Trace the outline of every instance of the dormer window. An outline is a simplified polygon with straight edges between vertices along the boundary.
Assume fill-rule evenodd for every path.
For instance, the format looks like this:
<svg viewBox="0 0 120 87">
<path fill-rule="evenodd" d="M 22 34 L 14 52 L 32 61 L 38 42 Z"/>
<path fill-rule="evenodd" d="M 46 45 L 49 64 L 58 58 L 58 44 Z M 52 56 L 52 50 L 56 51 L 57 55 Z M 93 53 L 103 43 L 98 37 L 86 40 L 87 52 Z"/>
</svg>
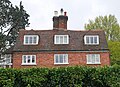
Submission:
<svg viewBox="0 0 120 87">
<path fill-rule="evenodd" d="M 38 43 L 39 38 L 38 35 L 24 35 L 24 45 L 37 45 Z"/>
<path fill-rule="evenodd" d="M 67 35 L 55 35 L 54 40 L 54 44 L 69 44 L 69 36 Z"/>
<path fill-rule="evenodd" d="M 84 37 L 84 41 L 86 45 L 98 45 L 99 43 L 99 36 L 97 35 L 85 35 Z"/>
</svg>

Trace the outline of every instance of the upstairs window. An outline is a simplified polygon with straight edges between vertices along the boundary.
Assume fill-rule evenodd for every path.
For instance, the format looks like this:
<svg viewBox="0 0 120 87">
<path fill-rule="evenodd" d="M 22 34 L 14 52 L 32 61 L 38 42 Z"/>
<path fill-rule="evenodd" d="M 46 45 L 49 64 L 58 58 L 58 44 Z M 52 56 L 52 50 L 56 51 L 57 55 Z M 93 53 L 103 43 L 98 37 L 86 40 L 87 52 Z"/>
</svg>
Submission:
<svg viewBox="0 0 120 87">
<path fill-rule="evenodd" d="M 67 35 L 55 35 L 54 40 L 54 44 L 69 44 L 69 36 Z"/>
<path fill-rule="evenodd" d="M 54 54 L 54 64 L 68 64 L 68 54 Z"/>
<path fill-rule="evenodd" d="M 99 36 L 97 35 L 86 35 L 85 37 L 84 35 L 84 40 L 85 44 L 92 45 L 98 45 L 99 43 Z"/>
<path fill-rule="evenodd" d="M 100 54 L 87 54 L 87 64 L 100 64 Z"/>
<path fill-rule="evenodd" d="M 27 45 L 37 45 L 38 43 L 38 38 L 39 40 L 38 35 L 24 35 L 24 44 Z"/>
<path fill-rule="evenodd" d="M 22 58 L 22 65 L 35 65 L 36 63 L 36 55 L 23 55 Z"/>
</svg>

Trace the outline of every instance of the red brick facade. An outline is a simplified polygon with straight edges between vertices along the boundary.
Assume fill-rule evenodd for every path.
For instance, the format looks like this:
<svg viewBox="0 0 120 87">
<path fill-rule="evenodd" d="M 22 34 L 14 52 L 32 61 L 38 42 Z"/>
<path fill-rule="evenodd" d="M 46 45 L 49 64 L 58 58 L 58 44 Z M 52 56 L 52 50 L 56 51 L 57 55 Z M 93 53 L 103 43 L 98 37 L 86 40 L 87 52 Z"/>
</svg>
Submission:
<svg viewBox="0 0 120 87">
<path fill-rule="evenodd" d="M 13 60 L 13 68 L 21 68 L 36 67 L 51 67 L 66 66 L 74 66 L 79 65 L 79 66 L 83 65 L 94 66 L 101 66 L 110 65 L 109 52 L 65 52 L 66 53 L 68 54 L 68 63 L 70 64 L 60 64 L 62 65 L 58 64 L 54 64 L 54 54 L 64 54 L 64 52 L 55 52 L 54 53 L 52 52 L 34 52 L 30 53 L 32 52 L 23 53 L 19 52 L 20 53 L 14 53 L 13 58 L 14 62 Z M 101 64 L 85 64 L 87 63 L 86 60 L 86 54 L 92 54 L 90 53 L 95 54 L 100 54 L 100 60 Z M 36 64 L 38 65 L 21 65 L 22 63 L 22 55 L 36 55 Z"/>
<path fill-rule="evenodd" d="M 80 66 L 82 65 L 87 66 L 85 65 L 92 66 L 99 66 L 110 65 L 109 51 L 107 43 L 105 36 L 105 34 L 103 30 L 87 30 L 81 31 L 67 30 L 67 24 L 68 16 L 66 16 L 66 11 L 64 15 L 55 16 L 53 18 L 53 30 L 20 30 L 19 35 L 17 39 L 16 43 L 13 50 L 13 68 L 18 68 L 37 67 L 51 67 L 70 66 L 74 66 L 78 65 Z M 31 39 L 33 35 L 37 35 L 36 40 L 37 44 L 25 44 L 23 43 L 26 41 L 25 38 L 26 35 L 30 36 Z M 96 37 L 96 41 L 99 43 L 91 44 L 85 44 L 86 40 L 85 36 L 98 36 Z M 63 60 L 63 61 L 59 63 L 59 65 L 57 61 L 55 65 L 54 62 L 54 54 L 60 54 L 62 55 L 67 54 L 67 58 L 65 60 L 63 55 L 62 58 L 55 59 L 58 60 L 62 59 Z M 59 40 L 62 42 L 64 37 L 62 36 L 66 36 L 67 37 L 66 42 L 69 42 L 67 43 L 62 44 L 60 43 L 56 44 L 55 41 L 56 41 L 55 37 L 56 35 L 59 36 L 57 40 Z M 91 59 L 91 55 L 89 59 L 88 57 L 89 64 L 87 64 L 87 54 L 98 54 L 99 58 L 98 59 L 95 59 L 96 55 L 92 56 L 93 60 L 90 60 Z M 28 56 L 23 56 L 24 55 L 36 55 L 36 64 L 34 59 L 32 59 L 33 56 L 29 56 L 31 59 L 27 58 Z M 91 43 L 93 43 L 93 38 L 91 39 L 87 39 L 88 41 L 92 40 Z M 61 9 L 61 13 L 63 13 L 63 9 Z M 98 61 L 94 63 L 93 62 L 94 60 Z M 25 62 L 22 65 L 22 63 L 23 60 Z M 60 40 L 60 36 L 63 39 Z M 30 39 L 29 39 L 29 41 L 34 41 Z M 65 61 L 66 61 L 67 59 L 67 62 L 62 62 Z M 22 55 L 23 57 L 23 59 L 22 61 Z M 33 64 L 35 65 L 30 65 Z M 28 43 L 28 41 L 26 42 Z M 28 61 L 29 59 L 29 63 Z M 32 60 L 32 64 L 31 62 Z M 90 62 L 92 61 L 92 63 Z M 64 64 L 61 64 L 62 63 Z"/>
</svg>

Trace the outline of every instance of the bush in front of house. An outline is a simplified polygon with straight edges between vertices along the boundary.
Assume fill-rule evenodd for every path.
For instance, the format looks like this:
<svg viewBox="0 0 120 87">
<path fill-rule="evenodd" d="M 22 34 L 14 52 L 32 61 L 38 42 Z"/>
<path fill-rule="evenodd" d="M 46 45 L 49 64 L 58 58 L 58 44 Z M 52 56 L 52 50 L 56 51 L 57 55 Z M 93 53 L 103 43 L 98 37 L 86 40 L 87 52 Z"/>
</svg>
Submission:
<svg viewBox="0 0 120 87">
<path fill-rule="evenodd" d="M 102 67 L 90 67 L 74 66 L 76 67 L 71 67 L 53 68 L 38 68 L 20 69 L 2 69 L 1 67 L 0 72 L 0 87 L 120 87 L 120 66 L 116 66 Z"/>
</svg>

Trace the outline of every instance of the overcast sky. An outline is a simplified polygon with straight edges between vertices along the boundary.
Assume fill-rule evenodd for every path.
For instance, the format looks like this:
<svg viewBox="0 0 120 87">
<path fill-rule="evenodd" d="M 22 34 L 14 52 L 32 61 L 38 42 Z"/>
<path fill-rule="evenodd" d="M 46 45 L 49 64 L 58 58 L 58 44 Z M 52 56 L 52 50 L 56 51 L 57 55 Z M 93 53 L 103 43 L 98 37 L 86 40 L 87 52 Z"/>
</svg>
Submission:
<svg viewBox="0 0 120 87">
<path fill-rule="evenodd" d="M 111 14 L 116 16 L 115 17 L 118 19 L 118 23 L 120 20 L 120 0 L 9 0 L 15 5 L 19 5 L 19 2 L 22 1 L 24 7 L 27 12 L 30 16 L 29 21 L 31 26 L 26 29 L 38 29 L 42 30 L 47 29 L 52 29 L 53 27 L 53 23 L 52 18 L 54 14 L 54 11 L 60 11 L 61 7 L 62 8 L 67 12 L 68 18 L 68 29 L 73 30 L 79 30 L 84 29 L 84 25 L 86 22 L 87 24 L 89 19 L 94 19 L 96 17 L 101 15 L 102 16 Z"/>
</svg>

